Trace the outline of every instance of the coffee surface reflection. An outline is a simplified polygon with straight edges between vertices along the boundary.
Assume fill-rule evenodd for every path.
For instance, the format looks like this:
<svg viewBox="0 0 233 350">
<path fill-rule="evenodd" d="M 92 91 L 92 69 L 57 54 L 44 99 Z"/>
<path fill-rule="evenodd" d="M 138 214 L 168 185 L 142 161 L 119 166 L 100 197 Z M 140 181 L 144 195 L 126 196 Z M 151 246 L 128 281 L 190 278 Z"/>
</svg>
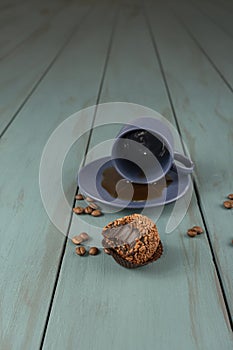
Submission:
<svg viewBox="0 0 233 350">
<path fill-rule="evenodd" d="M 172 182 L 172 178 L 168 175 L 165 176 L 165 179 L 160 180 L 155 183 L 149 184 L 142 184 L 132 183 L 125 179 L 118 173 L 114 167 L 108 167 L 103 171 L 101 184 L 104 189 L 111 195 L 111 197 L 129 201 L 142 201 L 151 200 L 157 198 L 161 196 L 164 189 L 168 187 Z"/>
</svg>

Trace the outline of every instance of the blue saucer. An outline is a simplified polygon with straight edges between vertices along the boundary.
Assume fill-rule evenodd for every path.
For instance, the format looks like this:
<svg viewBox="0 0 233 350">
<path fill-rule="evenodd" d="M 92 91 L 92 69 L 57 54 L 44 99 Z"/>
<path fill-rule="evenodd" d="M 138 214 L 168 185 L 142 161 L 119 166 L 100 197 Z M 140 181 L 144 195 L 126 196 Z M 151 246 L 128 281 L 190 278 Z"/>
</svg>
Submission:
<svg viewBox="0 0 233 350">
<path fill-rule="evenodd" d="M 167 175 L 169 176 L 172 181 L 169 186 L 163 189 L 161 196 L 145 201 L 146 200 L 134 201 L 129 201 L 118 198 L 114 198 L 102 187 L 103 171 L 114 166 L 110 157 L 104 157 L 91 162 L 79 170 L 78 179 L 79 191 L 85 196 L 91 198 L 101 209 L 114 208 L 124 208 L 135 209 L 161 206 L 175 201 L 183 196 L 189 188 L 191 183 L 191 179 L 190 175 L 182 174 L 178 174 L 175 166 L 173 166 Z"/>
</svg>

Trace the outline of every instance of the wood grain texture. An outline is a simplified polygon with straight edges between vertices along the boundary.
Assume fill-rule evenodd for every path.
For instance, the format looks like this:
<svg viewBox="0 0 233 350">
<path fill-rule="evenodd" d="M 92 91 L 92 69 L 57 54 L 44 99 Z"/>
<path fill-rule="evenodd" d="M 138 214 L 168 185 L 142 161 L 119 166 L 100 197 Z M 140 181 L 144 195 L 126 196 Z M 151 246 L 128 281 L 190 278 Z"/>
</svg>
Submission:
<svg viewBox="0 0 233 350">
<path fill-rule="evenodd" d="M 13 9 L 12 8 L 20 6 L 25 2 L 29 0 L 2 0 L 1 3 L 0 8 L 1 12 L 2 12 L 9 9 L 9 8 Z"/>
<path fill-rule="evenodd" d="M 114 7 L 107 9 L 101 6 L 96 6 L 92 13 L 87 17 L 73 37 L 66 49 L 59 57 L 43 81 L 0 141 L 0 158 L 1 170 L 0 183 L 1 229 L 0 234 L 1 238 L 0 255 L 1 262 L 0 277 L 0 337 L 1 349 L 38 349 L 43 331 L 64 240 L 64 236 L 50 222 L 41 202 L 38 177 L 39 165 L 42 152 L 46 142 L 53 130 L 67 117 L 74 112 L 91 104 L 95 104 L 103 70 L 111 30 Z M 76 168 L 81 160 L 85 150 L 88 134 L 77 142 L 78 151 L 73 159 L 69 169 L 75 169 L 72 178 L 72 184 L 69 176 L 64 186 L 69 189 L 73 185 L 73 197 L 76 189 Z M 92 118 L 83 121 L 87 126 L 91 124 Z M 50 178 L 52 183 L 56 178 Z"/>
<path fill-rule="evenodd" d="M 233 25 L 232 21 L 233 11 L 233 7 L 230 12 L 230 10 L 223 7 L 223 5 L 222 1 L 218 2 L 214 2 L 206 1 L 204 2 L 199 0 L 195 0 L 193 4 L 194 4 L 197 9 L 198 9 L 204 14 L 214 23 L 224 31 L 226 32 L 226 34 L 232 37 L 233 35 Z"/>
<path fill-rule="evenodd" d="M 206 54 L 220 72 L 230 87 L 233 92 L 233 42 L 232 37 L 227 34 L 206 16 L 193 6 L 181 2 L 180 4 L 176 6 L 175 12 L 178 16 L 184 23 L 187 29 L 200 46 L 201 48 Z"/>
<path fill-rule="evenodd" d="M 50 2 L 34 0 L 35 1 L 25 2 L 16 7 L 0 12 L 0 61 L 19 46 L 23 44 L 30 36 L 35 35 L 42 29 L 46 26 L 49 26 L 52 17 L 58 13 L 62 10 L 64 11 L 68 4 L 62 0 L 56 1 L 50 1 Z"/>
<path fill-rule="evenodd" d="M 232 258 L 232 212 L 224 209 L 222 204 L 228 193 L 232 192 L 232 148 L 233 144 L 232 125 L 232 112 L 233 105 L 232 94 L 219 75 L 180 24 L 173 17 L 166 14 L 158 16 L 149 9 L 151 23 L 163 64 L 172 99 L 183 137 L 189 148 L 195 163 L 195 178 L 200 197 L 201 206 L 204 214 L 215 256 L 223 283 L 231 314 L 233 315 L 232 303 L 233 291 L 231 262 Z M 164 27 L 164 21 L 169 24 Z"/>
<path fill-rule="evenodd" d="M 211 4 L 212 3 L 217 6 L 219 7 L 217 8 L 222 8 L 227 11 L 229 12 L 233 12 L 233 5 L 231 0 L 227 1 L 229 0 L 221 0 L 223 1 L 217 0 L 211 0 Z"/>
<path fill-rule="evenodd" d="M 89 5 L 79 5 L 75 3 L 69 6 L 52 18 L 37 31 L 31 34 L 26 41 L 8 56 L 0 62 L 0 87 L 1 91 L 0 100 L 0 111 L 1 115 L 0 124 L 0 135 L 4 130 L 25 102 L 29 95 L 37 85 L 40 80 L 46 72 L 70 36 L 72 32 L 81 20 L 87 13 L 89 9 Z"/>
<path fill-rule="evenodd" d="M 232 345 L 232 337 L 224 316 L 224 308 L 222 304 L 214 267 L 207 240 L 204 235 L 194 240 L 188 238 L 185 233 L 187 228 L 197 223 L 202 225 L 200 214 L 194 197 L 186 217 L 175 231 L 170 236 L 163 233 L 171 211 L 171 206 L 167 206 L 158 222 L 159 231 L 165 247 L 164 256 L 157 262 L 139 270 L 126 270 L 116 264 L 111 257 L 101 254 L 96 257 L 76 257 L 73 244 L 69 241 L 66 250 L 44 344 L 44 349 L 113 349 L 182 349 L 230 349 Z M 121 12 L 114 39 L 100 101 L 117 101 L 122 100 L 146 104 L 164 113 L 174 123 L 163 80 L 144 18 L 139 7 L 127 6 Z M 94 234 L 94 224 L 99 228 L 99 235 L 104 224 L 128 212 L 124 211 L 116 214 L 106 214 L 99 218 L 79 217 L 79 230 Z M 111 124 L 93 131 L 90 147 L 115 135 L 115 130 Z M 101 121 L 109 123 L 116 121 L 109 113 L 108 119 L 97 113 L 95 125 Z M 73 217 L 70 236 L 78 233 Z M 91 157 L 99 157 L 103 154 L 95 150 Z M 150 214 L 154 218 L 153 209 Z"/>
</svg>

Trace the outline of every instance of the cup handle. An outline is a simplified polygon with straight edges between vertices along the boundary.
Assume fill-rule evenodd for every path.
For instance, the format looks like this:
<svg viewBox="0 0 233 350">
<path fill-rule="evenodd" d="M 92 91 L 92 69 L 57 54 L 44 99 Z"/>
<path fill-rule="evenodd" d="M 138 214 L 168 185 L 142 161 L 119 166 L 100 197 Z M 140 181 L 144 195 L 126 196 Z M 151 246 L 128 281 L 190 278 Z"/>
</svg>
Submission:
<svg viewBox="0 0 233 350">
<path fill-rule="evenodd" d="M 176 168 L 181 172 L 184 174 L 188 174 L 192 173 L 194 168 L 194 164 L 191 160 L 191 159 L 185 156 L 184 155 L 177 152 L 174 152 L 174 161 L 178 161 L 179 163 L 180 164 L 175 164 Z"/>
</svg>

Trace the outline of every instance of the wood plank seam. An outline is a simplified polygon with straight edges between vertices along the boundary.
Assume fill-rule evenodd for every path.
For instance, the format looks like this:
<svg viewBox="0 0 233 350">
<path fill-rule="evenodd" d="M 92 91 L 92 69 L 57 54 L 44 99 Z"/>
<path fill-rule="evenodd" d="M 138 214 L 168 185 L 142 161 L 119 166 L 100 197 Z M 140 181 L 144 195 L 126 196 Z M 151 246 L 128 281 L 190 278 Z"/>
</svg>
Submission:
<svg viewBox="0 0 233 350">
<path fill-rule="evenodd" d="M 67 244 L 69 231 L 72 221 L 72 217 L 73 213 L 72 210 L 71 210 L 69 222 L 66 235 L 63 243 L 59 259 L 57 270 L 54 283 L 54 286 L 52 290 L 52 295 L 51 295 L 48 309 L 46 317 L 40 345 L 40 348 L 38 349 L 42 349 L 43 347 L 44 342 L 48 325 L 51 312 L 54 299 L 58 282 L 62 265 L 63 259 L 65 252 Z M 74 197 L 72 208 L 76 207 L 75 206 L 75 199 Z M 77 188 L 76 195 L 78 191 L 78 189 Z"/>
<path fill-rule="evenodd" d="M 211 17 L 206 11 L 201 8 L 200 8 L 199 4 L 197 4 L 192 1 L 191 2 L 190 4 L 204 16 L 210 21 L 214 24 L 219 28 L 227 35 L 228 35 L 232 40 L 233 38 L 232 34 L 227 31 L 222 25 Z"/>
<path fill-rule="evenodd" d="M 231 348 L 228 344 L 224 346 L 226 339 L 231 339 L 231 334 L 226 326 L 222 311 L 219 305 L 214 276 L 215 272 L 205 235 L 196 239 L 200 241 L 191 241 L 185 234 L 186 229 L 197 222 L 203 224 L 194 197 L 188 215 L 172 237 L 163 236 L 167 244 L 167 253 L 157 265 L 135 272 L 122 269 L 103 253 L 94 259 L 77 258 L 72 243 L 68 242 L 44 344 L 43 350 L 60 349 L 108 349 L 110 344 L 113 349 L 142 349 L 147 344 L 146 348 L 154 348 L 156 342 L 163 349 L 206 349 Z M 135 102 L 155 108 L 174 122 L 161 75 L 148 32 L 140 12 L 130 8 L 123 12 L 118 24 L 100 102 L 108 102 L 112 99 L 120 101 Z M 98 112 L 95 125 L 109 120 L 110 125 L 106 129 L 112 134 L 108 135 L 104 130 L 94 129 L 90 147 L 94 147 L 110 136 L 114 138 L 116 134 L 110 123 L 115 119 L 109 113 L 104 117 Z M 71 227 L 72 233 L 86 231 L 92 236 L 91 217 L 80 219 L 74 216 L 81 225 Z M 169 71 L 163 52 L 163 27 L 169 24 L 162 20 L 161 30 L 159 25 L 157 38 L 156 24 L 154 28 L 160 51 L 164 68 Z M 167 77 L 183 134 L 183 128 L 170 81 Z M 99 224 L 116 218 L 121 213 L 100 218 Z M 165 212 L 159 224 L 162 236 L 164 232 L 163 227 L 168 218 Z M 90 159 L 102 157 L 102 151 L 93 154 Z M 156 17 L 150 12 L 152 26 L 156 22 Z M 182 30 L 189 44 L 194 45 Z M 195 47 L 198 57 L 203 55 Z M 221 336 L 215 337 L 219 328 Z M 205 63 L 209 68 L 209 64 L 203 56 Z M 80 300 L 78 304 L 69 301 Z M 181 92 L 177 99 L 184 97 Z M 105 45 L 104 56 L 108 49 Z M 212 73 L 216 79 L 216 74 L 212 69 Z M 102 55 L 102 65 L 104 60 Z M 222 86 L 222 81 L 218 79 Z"/>
<path fill-rule="evenodd" d="M 166 92 L 168 96 L 168 98 L 172 112 L 175 122 L 177 130 L 179 134 L 183 150 L 186 155 L 186 153 L 184 145 L 184 143 L 181 132 L 174 106 L 171 95 L 170 91 L 163 66 L 161 58 L 156 41 L 154 36 L 153 33 L 148 15 L 147 15 L 145 7 L 144 6 L 143 10 L 145 18 L 148 28 L 149 33 L 151 38 L 153 47 L 156 55 L 161 72 L 162 77 L 164 82 Z"/>
<path fill-rule="evenodd" d="M 219 1 L 212 1 L 214 2 L 209 2 L 212 6 L 214 3 L 214 5 L 222 8 L 226 11 L 228 12 L 232 12 L 232 7 L 228 5 L 230 4 L 222 1 L 219 3 Z"/>
<path fill-rule="evenodd" d="M 29 35 L 21 41 L 9 51 L 1 56 L 0 57 L 0 61 L 3 60 L 9 56 L 22 45 L 27 42 L 27 41 L 33 34 L 37 32 L 40 27 L 39 25 L 33 32 L 29 33 Z M 64 5 L 59 9 L 59 10 L 52 13 L 51 13 L 47 19 L 47 22 L 45 22 L 42 26 L 42 28 L 45 24 L 45 23 L 49 23 L 51 19 L 52 19 L 56 16 L 68 6 Z"/>
<path fill-rule="evenodd" d="M 231 318 L 231 314 L 228 301 L 226 295 L 218 266 L 213 247 L 208 230 L 208 229 L 203 211 L 199 191 L 194 177 L 193 175 L 194 192 L 197 200 L 197 204 L 204 226 L 208 243 L 211 253 L 213 261 L 214 266 L 216 271 L 216 278 L 218 278 L 218 288 L 220 289 L 222 298 L 224 302 L 223 309 L 223 313 L 226 318 L 227 314 L 227 324 L 229 324 L 233 333 L 233 322 Z M 147 14 L 144 6 L 144 13 L 149 32 L 151 37 L 156 56 L 160 67 L 165 86 L 169 101 L 176 125 L 181 141 L 184 152 L 185 152 L 185 148 L 177 116 L 168 84 L 166 77 L 166 74 L 164 69 L 159 51 L 154 34 L 151 27 L 150 20 Z"/>
<path fill-rule="evenodd" d="M 100 100 L 100 99 L 102 92 L 104 81 L 106 73 L 107 67 L 109 60 L 113 42 L 113 40 L 117 24 L 117 20 L 118 18 L 120 6 L 119 6 L 116 11 L 115 17 L 114 19 L 113 26 L 110 38 L 109 45 L 107 51 L 106 57 L 103 69 L 102 78 L 101 78 L 99 90 L 97 96 L 96 103 L 96 107 L 94 112 L 94 116 L 91 127 L 90 133 L 88 139 L 87 146 L 84 155 L 82 166 L 86 163 L 85 162 L 89 147 L 92 135 L 93 130 L 93 126 L 94 126 Z M 78 187 L 77 190 L 78 192 Z"/>
<path fill-rule="evenodd" d="M 46 76 L 52 67 L 59 57 L 71 40 L 74 35 L 77 31 L 80 26 L 85 19 L 91 12 L 93 10 L 94 6 L 92 6 L 84 15 L 81 19 L 80 21 L 71 32 L 69 37 L 61 47 L 58 51 L 41 76 L 34 84 L 27 96 L 21 104 L 17 109 L 8 123 L 3 130 L 0 135 L 0 140 L 2 137 L 6 132 L 17 116 L 26 104 L 30 98 L 34 93 L 42 81 Z"/>
<path fill-rule="evenodd" d="M 220 77 L 231 92 L 233 93 L 233 88 L 231 85 L 220 70 L 219 69 L 215 63 L 210 57 L 208 54 L 199 42 L 194 35 L 187 26 L 185 22 L 180 17 L 176 12 L 173 12 L 174 16 L 176 19 L 181 25 L 185 30 L 186 32 L 196 45 L 206 58 L 217 73 Z"/>
<path fill-rule="evenodd" d="M 231 331 L 233 332 L 233 323 L 232 319 L 229 305 L 226 294 L 224 288 L 223 282 L 221 276 L 218 265 L 213 246 L 211 240 L 208 228 L 206 222 L 202 206 L 201 199 L 197 184 L 194 178 L 194 189 L 197 201 L 197 203 L 203 223 L 206 234 L 207 239 L 210 249 L 216 273 L 216 283 L 217 289 L 221 295 L 220 295 L 222 299 L 222 308 L 224 316 L 227 322 L 226 322 Z"/>
<path fill-rule="evenodd" d="M 115 15 L 114 19 L 111 33 L 108 46 L 102 74 L 96 100 L 96 107 L 94 113 L 90 131 L 89 134 L 82 164 L 82 167 L 85 163 L 85 162 L 89 147 L 93 129 L 94 124 L 102 91 L 105 76 L 112 46 L 114 36 L 116 28 L 119 11 L 120 6 L 118 6 Z M 69 236 L 71 224 L 72 222 L 73 212 L 71 209 L 71 213 L 69 223 L 63 245 L 59 260 L 56 276 L 52 293 L 47 314 L 43 332 L 42 335 L 40 347 L 39 349 L 42 350 L 44 343 L 51 313 L 54 299 L 56 292 L 59 279 L 63 261 L 64 258 Z M 72 210 L 75 206 L 76 201 L 75 197 L 78 192 L 79 188 L 78 186 L 75 192 L 72 208 Z"/>
</svg>

